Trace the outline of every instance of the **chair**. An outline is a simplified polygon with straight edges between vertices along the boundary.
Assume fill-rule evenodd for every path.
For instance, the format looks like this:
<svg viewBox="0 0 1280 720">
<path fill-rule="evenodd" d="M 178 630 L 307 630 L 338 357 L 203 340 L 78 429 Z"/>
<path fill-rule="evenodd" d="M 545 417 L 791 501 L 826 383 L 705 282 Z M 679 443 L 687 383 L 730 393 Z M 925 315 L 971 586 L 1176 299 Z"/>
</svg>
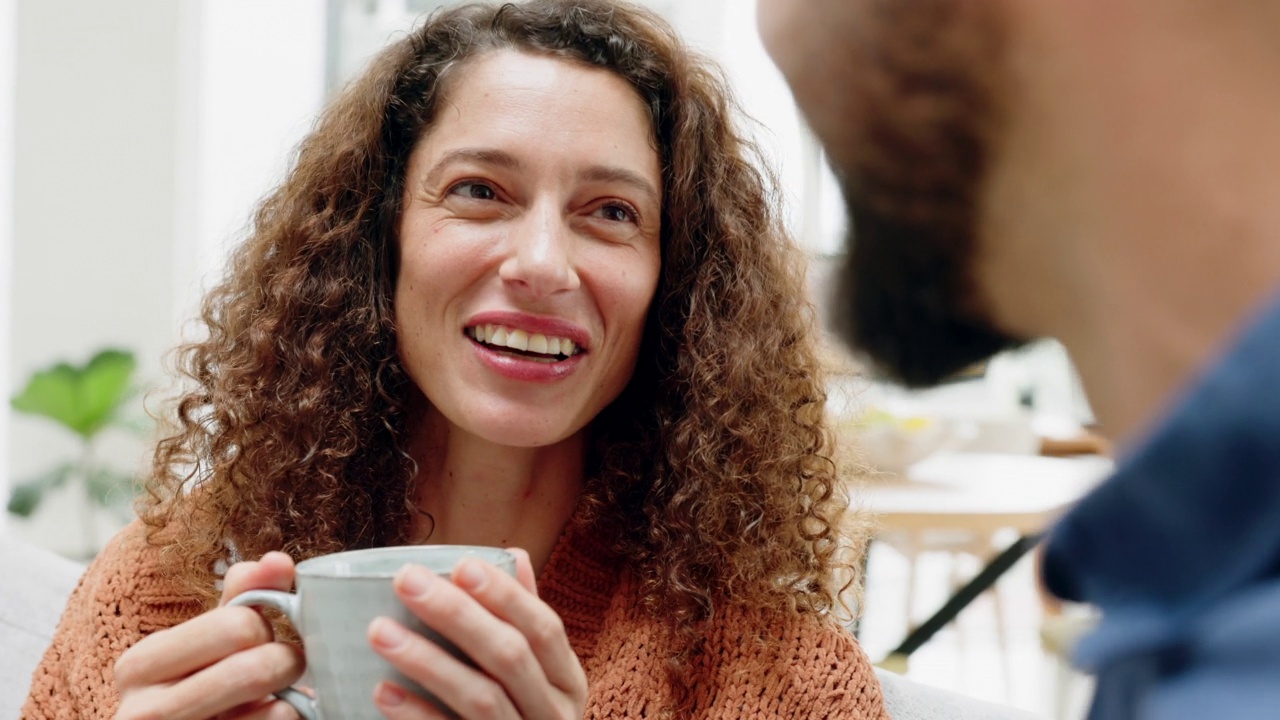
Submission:
<svg viewBox="0 0 1280 720">
<path fill-rule="evenodd" d="M 1054 673 L 1054 704 L 1056 716 L 1065 718 L 1072 716 L 1076 697 L 1081 686 L 1088 688 L 1091 684 L 1090 680 L 1076 671 L 1071 664 L 1071 658 L 1078 642 L 1096 628 L 1101 619 L 1099 611 L 1091 606 L 1074 603 L 1063 602 L 1051 596 L 1043 586 L 1037 586 L 1044 615 L 1040 629 L 1041 648 L 1053 659 Z M 1040 574 L 1040 563 L 1044 557 L 1036 554 L 1036 574 Z"/>
</svg>

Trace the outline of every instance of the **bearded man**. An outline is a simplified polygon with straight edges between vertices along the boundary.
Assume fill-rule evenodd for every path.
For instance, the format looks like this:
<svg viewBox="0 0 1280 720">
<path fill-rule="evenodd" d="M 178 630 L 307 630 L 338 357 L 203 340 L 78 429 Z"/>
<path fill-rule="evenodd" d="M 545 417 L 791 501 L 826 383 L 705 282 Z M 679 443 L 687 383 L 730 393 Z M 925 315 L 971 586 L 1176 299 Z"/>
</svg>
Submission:
<svg viewBox="0 0 1280 720">
<path fill-rule="evenodd" d="M 1251 0 L 760 0 L 758 21 L 766 46 L 787 79 L 839 177 L 852 221 L 848 260 L 834 299 L 837 331 L 884 372 L 912 386 L 926 386 L 1003 349 L 1046 335 L 1062 340 L 1077 366 L 1096 417 L 1123 450 L 1117 473 L 1058 522 L 1044 548 L 1043 581 L 1056 596 L 1101 607 L 1104 623 L 1077 648 L 1076 661 L 1098 677 L 1091 718 L 1262 718 L 1280 713 L 1280 219 L 1280 1 Z"/>
</svg>

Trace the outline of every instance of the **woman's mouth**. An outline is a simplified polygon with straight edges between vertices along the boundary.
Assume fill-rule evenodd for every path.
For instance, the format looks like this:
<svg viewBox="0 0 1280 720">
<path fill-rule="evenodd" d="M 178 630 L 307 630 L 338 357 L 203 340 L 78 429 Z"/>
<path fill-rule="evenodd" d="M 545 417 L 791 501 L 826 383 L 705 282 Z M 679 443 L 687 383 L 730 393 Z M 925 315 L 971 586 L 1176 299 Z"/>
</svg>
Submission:
<svg viewBox="0 0 1280 720">
<path fill-rule="evenodd" d="M 464 332 L 469 338 L 491 350 L 501 354 L 547 364 L 564 361 L 584 351 L 573 341 L 567 338 L 557 337 L 494 324 L 467 327 Z"/>
</svg>

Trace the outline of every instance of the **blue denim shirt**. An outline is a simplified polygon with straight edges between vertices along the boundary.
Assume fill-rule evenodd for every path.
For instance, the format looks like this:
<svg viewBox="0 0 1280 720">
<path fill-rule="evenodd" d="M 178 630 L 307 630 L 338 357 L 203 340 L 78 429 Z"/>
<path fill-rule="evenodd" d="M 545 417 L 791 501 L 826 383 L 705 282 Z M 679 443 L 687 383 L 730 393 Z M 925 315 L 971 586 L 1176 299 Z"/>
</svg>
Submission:
<svg viewBox="0 0 1280 720">
<path fill-rule="evenodd" d="M 1052 531 L 1045 553 L 1044 578 L 1050 590 L 1064 599 L 1090 603 L 1103 609 L 1103 624 L 1077 647 L 1075 661 L 1098 677 L 1091 720 L 1126 718 L 1171 720 L 1192 719 L 1280 718 L 1280 305 L 1270 306 L 1245 332 L 1231 350 L 1193 385 L 1151 435 L 1122 462 L 1117 474 L 1080 502 Z"/>
</svg>

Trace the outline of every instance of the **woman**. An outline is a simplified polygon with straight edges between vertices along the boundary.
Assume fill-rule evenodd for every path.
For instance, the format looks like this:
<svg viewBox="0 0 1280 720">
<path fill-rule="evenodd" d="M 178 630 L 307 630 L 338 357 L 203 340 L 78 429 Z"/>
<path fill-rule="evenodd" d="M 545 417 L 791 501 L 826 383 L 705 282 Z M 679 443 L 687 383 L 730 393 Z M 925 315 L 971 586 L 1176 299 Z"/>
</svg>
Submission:
<svg viewBox="0 0 1280 720">
<path fill-rule="evenodd" d="M 476 670 L 451 661 L 429 642 L 381 619 L 370 626 L 370 641 L 381 654 L 466 717 L 886 717 L 865 656 L 832 617 L 850 569 L 839 526 L 843 509 L 828 448 L 810 309 L 770 191 L 749 161 L 752 149 L 732 128 L 726 84 L 655 17 L 635 7 L 599 0 L 536 0 L 502 7 L 471 5 L 443 11 L 382 55 L 324 114 L 284 184 L 265 201 L 225 283 L 205 300 L 208 340 L 184 347 L 184 368 L 196 384 L 180 401 L 177 431 L 159 444 L 141 525 L 129 528 L 99 557 L 75 594 L 33 685 L 25 717 L 293 717 L 270 693 L 299 679 L 303 661 L 254 612 L 219 602 L 249 588 L 290 588 L 294 560 L 350 548 L 409 543 L 481 544 L 522 548 L 516 581 L 480 564 L 459 566 L 451 582 L 408 567 L 395 580 L 402 601 L 478 660 Z M 370 697 L 390 719 L 438 716 L 394 684 L 382 683 Z"/>
</svg>

